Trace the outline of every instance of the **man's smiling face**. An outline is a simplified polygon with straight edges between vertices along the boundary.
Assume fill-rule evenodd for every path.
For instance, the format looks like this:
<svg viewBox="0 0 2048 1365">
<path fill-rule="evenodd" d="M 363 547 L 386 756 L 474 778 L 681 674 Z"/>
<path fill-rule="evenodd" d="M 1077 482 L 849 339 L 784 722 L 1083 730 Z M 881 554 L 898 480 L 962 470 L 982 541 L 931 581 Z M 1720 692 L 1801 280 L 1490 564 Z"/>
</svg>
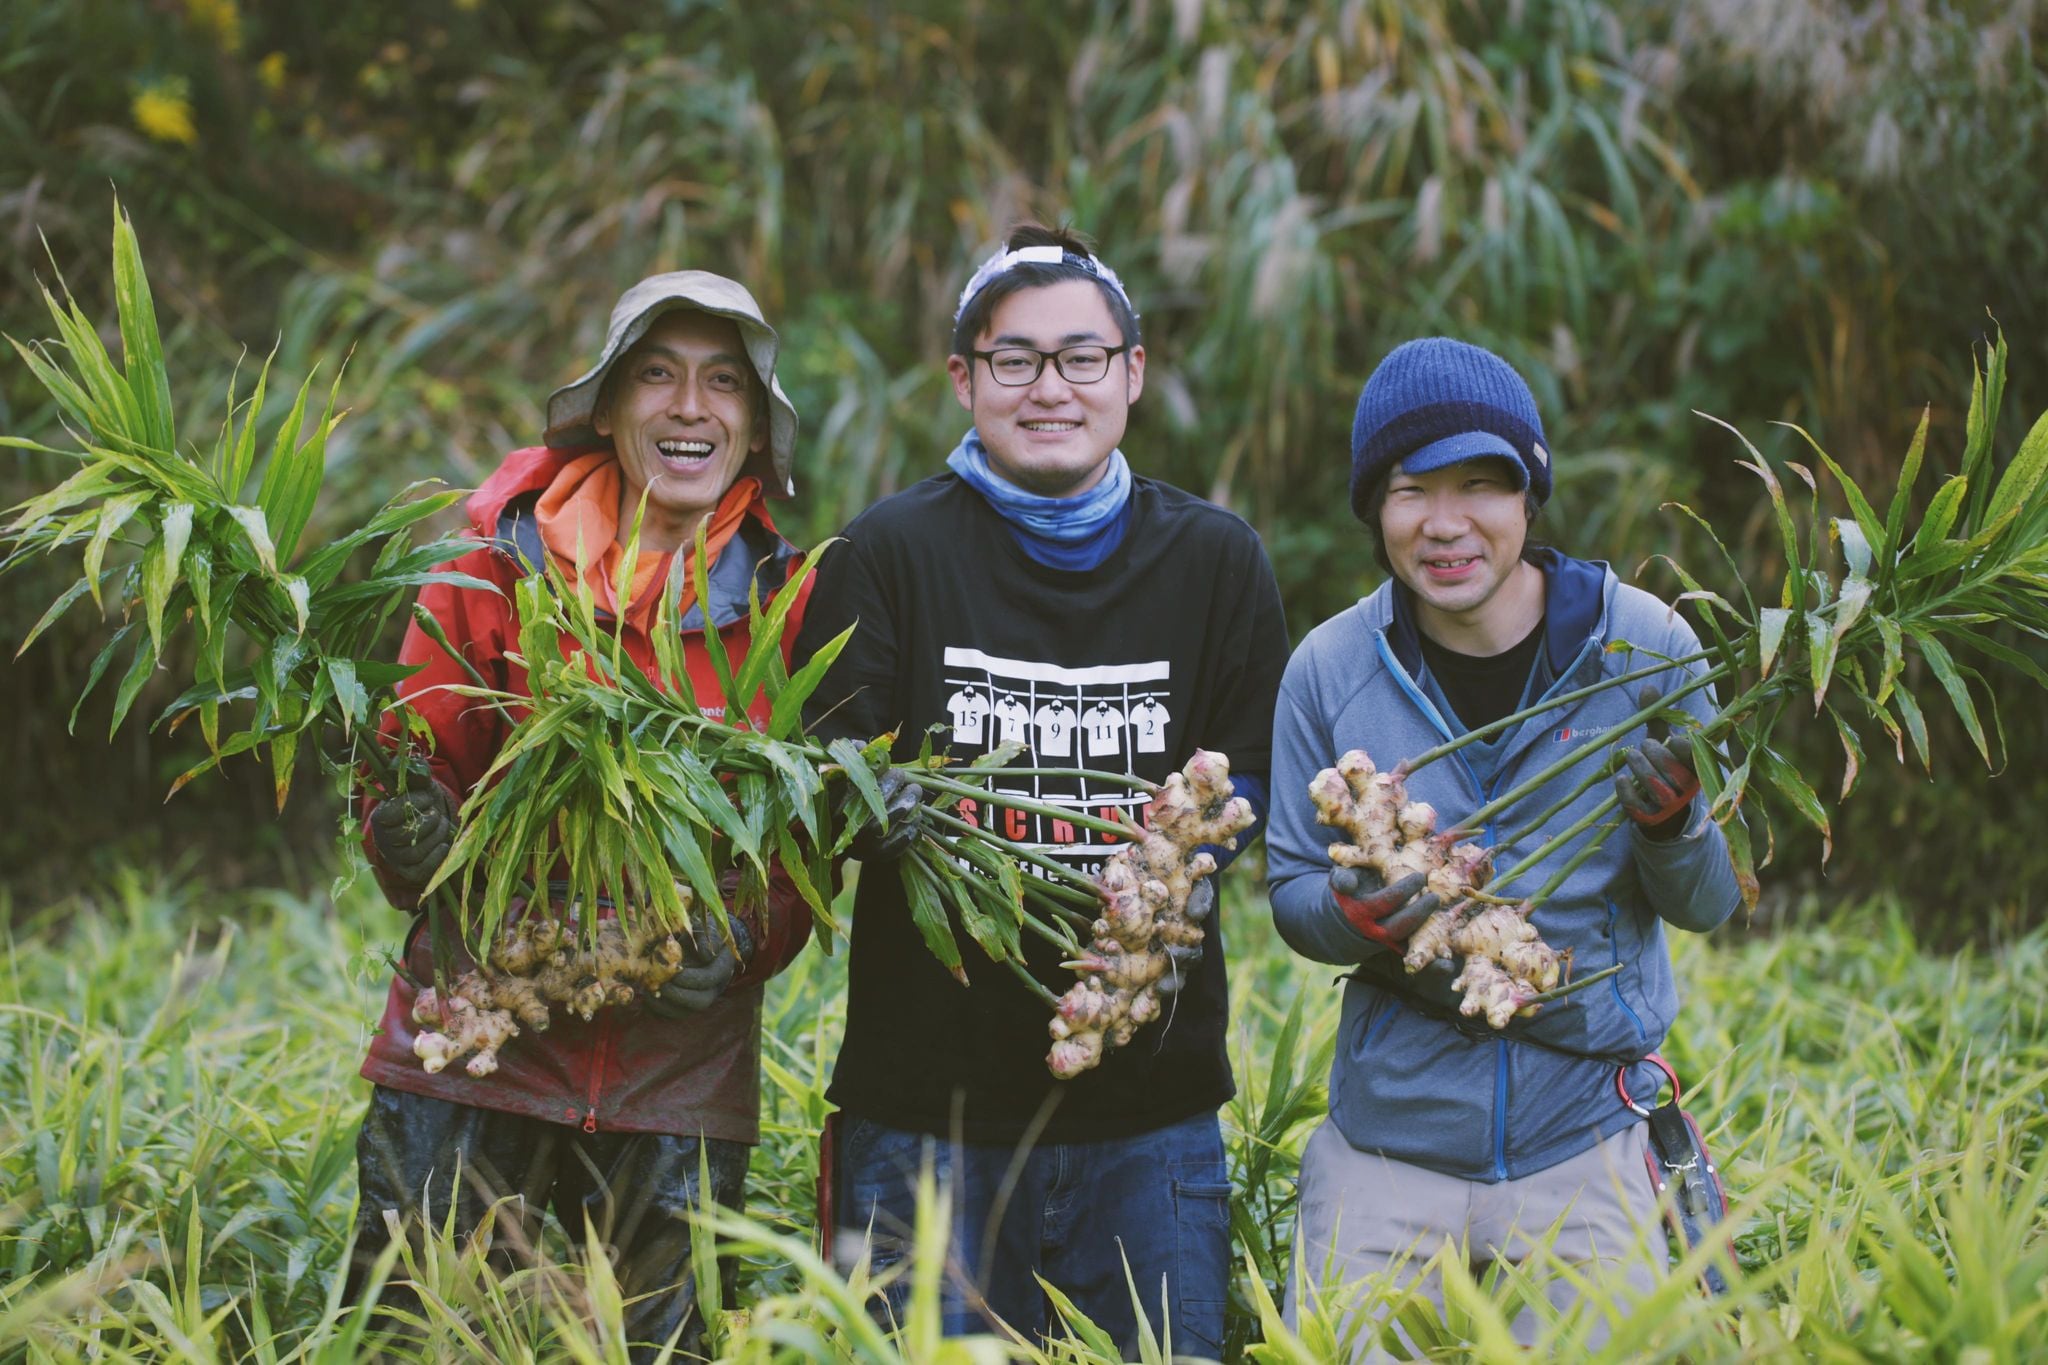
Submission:
<svg viewBox="0 0 2048 1365">
<path fill-rule="evenodd" d="M 735 323 L 691 308 L 663 314 L 613 369 L 593 428 L 613 440 L 625 482 L 620 533 L 629 525 L 644 490 L 648 498 L 642 545 L 649 551 L 670 552 L 690 540 L 698 520 L 717 506 L 749 455 L 760 450 L 767 440 L 767 423 L 757 421 L 757 383 Z"/>
<path fill-rule="evenodd" d="M 1086 492 L 1104 477 L 1109 457 L 1124 436 L 1130 405 L 1143 391 L 1144 351 L 1139 344 L 1110 360 L 1108 372 L 1093 384 L 1075 384 L 1063 378 L 1049 359 L 1035 382 L 1011 388 L 996 383 L 985 361 L 956 355 L 947 362 L 959 402 L 971 413 L 994 472 L 1013 485 L 1043 496 L 1066 497 Z M 1100 290 L 1091 281 L 1077 279 L 1018 290 L 998 303 L 973 348 L 982 351 L 1021 346 L 1049 353 L 1077 345 L 1121 346 L 1125 341 Z"/>
<path fill-rule="evenodd" d="M 1380 514 L 1382 544 L 1394 572 L 1413 593 L 1427 620 L 1432 613 L 1454 621 L 1477 622 L 1487 617 L 1501 590 L 1523 567 L 1520 557 L 1530 525 L 1525 496 L 1505 459 L 1484 456 L 1413 476 L 1397 468 L 1389 479 Z"/>
</svg>

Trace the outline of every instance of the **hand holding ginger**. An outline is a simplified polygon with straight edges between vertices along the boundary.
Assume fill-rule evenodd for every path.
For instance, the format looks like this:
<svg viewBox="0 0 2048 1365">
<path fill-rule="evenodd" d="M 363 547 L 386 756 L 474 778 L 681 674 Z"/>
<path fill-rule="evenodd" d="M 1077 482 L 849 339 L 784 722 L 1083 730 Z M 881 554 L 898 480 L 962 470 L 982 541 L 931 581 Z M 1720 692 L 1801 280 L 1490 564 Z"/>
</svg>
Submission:
<svg viewBox="0 0 2048 1365">
<path fill-rule="evenodd" d="M 1491 849 L 1436 832 L 1436 812 L 1426 803 L 1408 800 L 1401 771 L 1379 772 L 1363 750 L 1351 750 L 1313 779 L 1309 791 L 1320 822 L 1349 836 L 1349 842 L 1330 844 L 1333 889 L 1348 868 L 1370 869 L 1385 884 L 1381 899 L 1419 878 L 1426 892 L 1402 896 L 1401 929 L 1413 925 L 1408 910 L 1436 906 L 1406 939 L 1403 965 L 1413 975 L 1440 958 L 1462 957 L 1464 967 L 1452 986 L 1464 994 L 1460 1009 L 1465 1016 L 1483 1016 L 1491 1027 L 1502 1028 L 1516 1014 L 1534 1014 L 1538 996 L 1557 987 L 1568 970 L 1568 957 L 1545 945 L 1528 918 L 1531 906 L 1500 903 L 1483 892 L 1492 872 Z M 1360 924 L 1361 932 L 1392 947 L 1399 937 L 1388 930 L 1390 910 L 1371 916 L 1378 933 Z"/>
</svg>

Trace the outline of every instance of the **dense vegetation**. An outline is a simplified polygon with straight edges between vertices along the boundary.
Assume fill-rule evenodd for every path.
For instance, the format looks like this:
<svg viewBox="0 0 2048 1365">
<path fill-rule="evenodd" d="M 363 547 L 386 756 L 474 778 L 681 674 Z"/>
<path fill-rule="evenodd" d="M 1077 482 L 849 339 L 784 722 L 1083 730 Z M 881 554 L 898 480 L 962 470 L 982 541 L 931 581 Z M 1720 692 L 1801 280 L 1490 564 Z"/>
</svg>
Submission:
<svg viewBox="0 0 2048 1365">
<path fill-rule="evenodd" d="M 285 1360 L 353 1360 L 363 1325 L 336 1310 L 330 1287 L 349 1229 L 361 1084 L 351 1082 L 384 981 L 382 953 L 396 919 L 361 888 L 333 915 L 325 901 L 266 892 L 218 902 L 201 889 L 132 879 L 53 907 L 16 931 L 0 959 L 0 1321 L 0 1359 Z M 1688 1013 L 1669 1050 L 1732 1190 L 1741 1270 L 1728 1299 L 1708 1300 L 1681 1275 L 1642 1306 L 1594 1293 L 1586 1313 L 1544 1322 L 1545 1358 L 1589 1359 L 1579 1344 L 1593 1320 L 1619 1314 L 1608 1360 L 1657 1357 L 2024 1361 L 2039 1350 L 2048 1273 L 2048 1124 L 2038 1094 L 2048 1055 L 2048 1007 L 2039 996 L 2048 940 L 2039 930 L 1985 953 L 1930 953 L 1894 902 L 1825 910 L 1804 904 L 1788 931 L 1765 939 L 1737 927 L 1675 944 Z M 763 1128 L 750 1187 L 742 1304 L 725 1346 L 736 1358 L 899 1360 L 937 1358 L 920 1319 L 893 1345 L 870 1332 L 851 1288 L 807 1260 L 817 1126 L 842 1016 L 844 960 L 810 951 L 770 989 Z M 1261 1360 L 1330 1360 L 1326 1323 L 1309 1323 L 1299 1349 L 1282 1339 L 1268 1310 L 1292 1227 L 1292 1178 L 1302 1142 L 1321 1115 L 1339 993 L 1280 944 L 1245 878 L 1221 909 L 1236 984 L 1232 1046 L 1241 1094 L 1227 1110 L 1240 1264 L 1231 1320 L 1233 1343 L 1266 1340 Z M 429 1358 L 617 1359 L 616 1289 L 571 1261 L 557 1232 L 530 1271 L 501 1282 L 446 1240 L 406 1272 L 433 1285 Z M 1453 1287 L 1449 1328 L 1469 1359 L 1521 1359 L 1501 1338 L 1527 1283 L 1514 1275 Z M 1084 1338 L 1049 1358 L 1098 1362 Z"/>
<path fill-rule="evenodd" d="M 2022 5 L 1985 20 L 1944 7 L 1543 0 L 1512 7 L 1403 0 L 1314 10 L 1246 3 L 1034 7 L 811 5 L 798 25 L 772 7 L 582 4 L 351 5 L 344 15 L 240 10 L 233 0 L 92 0 L 0 9 L 0 213 L 15 247 L 0 266 L 0 331 L 41 336 L 39 232 L 97 317 L 109 182 L 137 216 L 167 316 L 172 371 L 210 401 L 237 360 L 277 345 L 284 379 L 341 342 L 355 346 L 331 468 L 345 496 L 322 513 L 343 522 L 418 474 L 473 484 L 505 449 L 535 439 L 544 392 L 588 361 L 617 288 L 652 269 L 701 264 L 751 281 L 790 341 L 785 378 L 806 421 L 793 533 L 821 537 L 873 497 L 932 471 L 961 424 L 937 364 L 952 297 L 971 259 L 1016 216 L 1067 217 L 1098 235 L 1144 307 L 1155 380 L 1127 444 L 1141 466 L 1230 503 L 1267 536 L 1297 633 L 1368 587 L 1376 575 L 1340 507 L 1351 399 L 1377 355 L 1403 336 L 1443 330 L 1496 346 L 1531 374 L 1562 460 L 1547 535 L 1631 571 L 1684 537 L 1656 505 L 1674 495 L 1744 532 L 1759 575 L 1772 573 L 1769 515 L 1707 411 L 1756 432 L 1772 417 L 1800 421 L 1863 482 L 1886 487 L 1923 405 L 1935 404 L 1932 448 L 1954 460 L 1968 347 L 1998 317 L 2013 345 L 2013 412 L 2048 407 L 2048 243 L 2036 174 L 2048 122 L 2043 13 Z M 84 846 L 160 858 L 204 847 L 216 880 L 277 879 L 322 842 L 327 809 L 308 799 L 280 834 L 258 772 L 156 804 L 192 741 L 126 735 L 110 760 L 89 707 L 72 742 L 59 724 L 99 629 L 81 618 L 1 677 L 14 770 L 49 774 L 46 792 L 4 834 L 9 879 L 40 894 L 63 885 Z M 1987 817 L 1982 794 L 2015 811 L 2042 800 L 2048 711 L 2011 708 L 2007 773 L 1985 789 L 1963 743 L 1936 744 L 1938 783 L 1904 781 L 1851 813 L 1836 885 L 1901 884 L 1918 900 L 2037 909 L 2048 853 L 2017 821 Z M 56 420 L 20 366 L 0 364 L 0 427 L 36 435 Z M 53 592 L 31 572 L 0 591 L 0 633 L 19 638 Z M 7 500 L 49 481 L 52 466 L 16 458 L 0 474 Z M 1812 769 L 1839 765 L 1831 734 L 1812 734 Z M 1800 843 L 1779 860 L 1806 877 L 1814 849 Z"/>
</svg>

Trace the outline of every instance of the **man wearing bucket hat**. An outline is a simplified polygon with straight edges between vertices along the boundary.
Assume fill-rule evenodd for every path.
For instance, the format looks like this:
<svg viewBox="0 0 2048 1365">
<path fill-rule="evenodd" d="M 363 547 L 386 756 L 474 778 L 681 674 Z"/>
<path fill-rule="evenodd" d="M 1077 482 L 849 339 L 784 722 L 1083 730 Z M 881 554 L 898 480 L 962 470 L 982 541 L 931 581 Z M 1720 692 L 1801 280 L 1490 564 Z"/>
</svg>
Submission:
<svg viewBox="0 0 2048 1365">
<path fill-rule="evenodd" d="M 1271 707 L 1288 643 L 1273 573 L 1255 532 L 1235 515 L 1131 469 L 1119 447 L 1145 375 L 1137 313 L 1118 276 L 1073 234 L 1028 225 L 974 273 L 959 300 L 948 366 L 957 400 L 974 418 L 943 472 L 878 503 L 853 521 L 824 562 L 799 654 L 857 620 L 860 627 L 813 698 L 818 732 L 860 738 L 895 730 L 899 754 L 914 754 L 935 724 L 948 753 L 963 759 L 1020 743 L 1019 768 L 1088 768 L 1160 781 L 1201 747 L 1227 753 L 1238 788 L 1262 809 Z M 1042 1275 L 1135 1358 L 1140 1343 L 1133 1302 L 1181 1353 L 1220 1356 L 1229 1277 L 1228 1178 L 1216 1112 L 1234 1091 L 1225 1046 L 1227 996 L 1220 928 L 1168 978 L 1181 985 L 1163 1019 L 1071 1081 L 1047 1073 L 1049 1008 L 959 936 L 970 986 L 962 987 L 925 948 L 894 866 L 916 821 L 910 805 L 902 821 L 854 851 L 864 864 L 853 921 L 846 1034 L 827 1097 L 841 1107 L 825 1140 L 821 1218 L 844 1265 L 869 1252 L 876 1268 L 902 1262 L 915 1220 L 919 1173 L 927 1159 L 952 1196 L 944 1320 L 948 1332 L 989 1331 L 996 1319 L 1028 1337 L 1059 1328 Z M 1109 842 L 1059 819 L 1004 807 L 1002 793 L 958 808 L 1083 873 L 1100 868 Z M 1126 782 L 1020 777 L 996 785 L 1055 807 L 1140 816 L 1147 798 Z M 1026 937 L 1028 965 L 1055 992 L 1073 984 L 1057 950 Z M 1214 903 L 1213 878 L 1188 902 L 1191 917 Z"/>
<path fill-rule="evenodd" d="M 731 942 L 706 925 L 679 975 L 646 1004 L 606 1009 L 588 1022 L 562 1011 L 545 1033 L 521 1035 L 486 1077 L 453 1067 L 429 1075 L 413 1055 L 415 982 L 432 978 L 432 947 L 417 921 L 361 1073 L 375 1085 L 358 1144 L 361 1191 L 350 1293 L 358 1295 L 393 1226 L 420 1217 L 437 1229 L 452 1206 L 460 1233 L 480 1226 L 497 1200 L 495 1246 L 508 1257 L 530 1245 L 538 1210 L 551 1202 L 572 1236 L 583 1237 L 585 1217 L 616 1254 L 631 1339 L 701 1349 L 686 1216 L 703 1194 L 737 1208 L 757 1124 L 761 983 L 789 962 L 808 938 L 810 913 L 779 871 L 760 911 L 733 911 Z M 654 608 L 676 553 L 688 553 L 701 524 L 707 541 L 709 600 L 689 602 L 679 621 L 691 683 L 708 711 L 724 698 L 704 642 L 716 630 L 731 658 L 748 650 L 748 593 L 809 592 L 789 579 L 798 556 L 776 531 L 766 500 L 789 495 L 797 416 L 774 377 L 778 342 L 747 289 L 718 275 L 687 270 L 644 279 L 618 301 L 596 366 L 550 397 L 544 445 L 514 451 L 466 504 L 477 547 L 447 566 L 498 590 L 431 584 L 419 596 L 464 661 L 496 689 L 522 691 L 515 584 L 544 561 L 591 589 L 601 614 L 624 612 L 624 648 L 652 676 Z M 471 679 L 416 623 L 405 637 L 399 660 L 419 668 L 399 691 L 432 732 L 432 783 L 373 805 L 366 820 L 372 868 L 393 904 L 409 909 L 450 846 L 454 809 L 488 769 L 508 731 L 501 713 L 445 689 Z M 635 513 L 641 514 L 640 555 L 630 586 L 617 581 Z"/>
<path fill-rule="evenodd" d="M 1268 879 L 1277 928 L 1298 953 L 1349 968 L 1326 1119 L 1302 1155 L 1297 1255 L 1285 1310 L 1293 1321 L 1305 1297 L 1341 1314 L 1337 1295 L 1378 1274 L 1413 1279 L 1443 1246 L 1466 1246 L 1474 1263 L 1523 1260 L 1554 1225 L 1550 1252 L 1567 1262 L 1602 1266 L 1646 1290 L 1663 1260 L 1650 1158 L 1662 1159 L 1635 1098 L 1657 1094 L 1660 1063 L 1651 1060 L 1678 1008 L 1663 925 L 1704 932 L 1723 922 L 1740 899 L 1725 844 L 1686 761 L 1632 720 L 1645 694 L 1619 686 L 1502 728 L 1408 777 L 1410 798 L 1432 804 L 1444 829 L 1577 750 L 1581 756 L 1475 832 L 1501 871 L 1581 821 L 1611 789 L 1631 819 L 1565 876 L 1531 921 L 1583 973 L 1619 964 L 1619 975 L 1495 1031 L 1460 1015 L 1447 961 L 1410 976 L 1400 961 L 1408 939 L 1438 905 L 1416 876 L 1383 888 L 1367 869 L 1334 868 L 1308 792 L 1315 773 L 1360 748 L 1382 769 L 1546 700 L 1699 651 L 1691 629 L 1660 600 L 1620 582 L 1608 567 L 1529 544 L 1529 524 L 1552 490 L 1552 464 L 1533 394 L 1511 365 L 1479 346 L 1436 337 L 1398 346 L 1370 376 L 1359 399 L 1352 441 L 1351 501 L 1390 577 L 1374 594 L 1311 631 L 1288 665 L 1276 713 Z M 1677 666 L 1642 681 L 1696 720 L 1713 710 L 1705 690 L 1677 696 L 1693 669 Z M 1549 852 L 1507 890 L 1529 896 L 1586 849 L 1591 833 Z M 1562 1305 L 1574 1293 L 1561 1278 L 1548 1291 Z M 1430 1273 L 1421 1287 L 1441 1305 L 1441 1283 Z"/>
</svg>

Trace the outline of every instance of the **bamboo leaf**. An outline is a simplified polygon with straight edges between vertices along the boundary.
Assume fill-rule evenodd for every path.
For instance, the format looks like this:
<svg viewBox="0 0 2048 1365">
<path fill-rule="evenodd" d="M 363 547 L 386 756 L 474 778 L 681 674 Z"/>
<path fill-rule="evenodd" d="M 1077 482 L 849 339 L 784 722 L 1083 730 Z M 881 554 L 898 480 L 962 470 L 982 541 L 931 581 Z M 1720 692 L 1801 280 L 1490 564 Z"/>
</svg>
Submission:
<svg viewBox="0 0 2048 1365">
<path fill-rule="evenodd" d="M 1873 594 L 1874 586 L 1868 579 L 1853 578 L 1844 583 L 1840 597 L 1836 605 L 1831 627 L 1828 632 L 1826 652 L 1829 668 L 1816 674 L 1816 703 L 1826 687 L 1827 673 L 1832 671 L 1833 661 L 1844 639 L 1862 617 Z M 1817 640 L 1821 637 L 1817 632 L 1813 638 Z"/>
<path fill-rule="evenodd" d="M 1868 578 L 1874 557 L 1867 530 L 1857 522 L 1835 518 L 1830 520 L 1831 534 L 1840 546 L 1850 579 Z"/>
<path fill-rule="evenodd" d="M 110 498 L 102 504 L 92 537 L 83 553 L 83 567 L 97 605 L 104 607 L 99 594 L 102 561 L 111 539 L 152 498 L 148 492 L 134 492 Z"/>
<path fill-rule="evenodd" d="M 1925 628 L 1909 626 L 1908 631 L 1918 643 L 1920 650 L 1952 704 L 1972 741 L 1989 767 L 1991 763 L 1986 735 L 1960 670 L 1946 648 Z"/>
<path fill-rule="evenodd" d="M 2034 499 L 2048 479 L 2048 413 L 2044 413 L 2033 425 L 1998 482 L 1985 514 L 1986 524 L 1996 523 L 2005 515 L 2016 513 Z"/>
<path fill-rule="evenodd" d="M 326 439 L 335 424 L 334 409 L 340 378 L 338 373 L 328 396 L 325 412 L 305 439 L 301 440 L 312 379 L 310 375 L 297 392 L 294 403 L 276 436 L 256 501 L 263 510 L 279 563 L 289 563 L 305 526 L 310 520 L 324 476 L 324 452 Z"/>
<path fill-rule="evenodd" d="M 231 505 L 224 509 L 241 527 L 262 569 L 274 579 L 278 571 L 276 551 L 271 538 L 264 513 L 260 508 L 241 505 Z"/>
<path fill-rule="evenodd" d="M 1908 687 L 1900 683 L 1895 689 L 1892 697 L 1899 709 L 1900 719 L 1917 755 L 1925 769 L 1931 774 L 1931 759 L 1924 716 L 1917 699 Z"/>
<path fill-rule="evenodd" d="M 153 651 L 160 652 L 163 620 L 168 599 L 177 584 L 179 572 L 190 537 L 195 509 L 190 503 L 175 503 L 166 508 L 158 535 L 145 552 L 143 568 L 143 585 L 146 616 Z"/>
<path fill-rule="evenodd" d="M 273 773 L 276 808 L 282 813 L 286 803 L 299 747 L 299 734 L 296 730 L 274 735 L 270 742 L 270 759 Z"/>
<path fill-rule="evenodd" d="M 369 693 L 359 680 L 354 661 L 346 658 L 327 658 L 322 665 L 331 682 L 343 722 L 344 734 L 352 734 L 354 728 L 368 718 L 370 703 Z"/>
<path fill-rule="evenodd" d="M 1922 415 L 1902 464 L 1892 501 L 1886 513 L 1886 529 L 1883 543 L 1887 548 L 1888 564 L 1898 558 L 1902 545 L 1901 537 L 1909 510 L 1913 488 L 1923 461 L 1931 414 L 1931 406 L 1923 407 Z"/>
<path fill-rule="evenodd" d="M 54 601 L 28 633 L 15 652 L 16 659 L 23 653 L 81 597 L 86 594 L 91 582 L 82 576 Z"/>
<path fill-rule="evenodd" d="M 287 575 L 280 580 L 280 584 L 294 611 L 297 632 L 303 636 L 308 626 L 310 603 L 310 590 L 304 578 L 294 575 Z"/>
<path fill-rule="evenodd" d="M 1840 799 L 1845 800 L 1850 796 L 1858 782 L 1864 758 L 1863 748 L 1855 732 L 1836 708 L 1830 707 L 1829 713 L 1836 726 L 1845 754 L 1845 767 L 1839 794 Z"/>
<path fill-rule="evenodd" d="M 1884 522 L 1854 479 L 1827 453 L 1804 427 L 1792 422 L 1777 422 L 1798 434 L 1814 452 L 1842 490 L 1856 524 L 1868 544 L 1879 546 L 1884 545 Z"/>
<path fill-rule="evenodd" d="M 114 211 L 113 261 L 116 302 L 124 353 L 125 378 L 135 400 L 141 422 L 139 436 L 143 443 L 170 456 L 175 450 L 172 401 L 153 301 L 132 224 L 117 202 Z"/>
<path fill-rule="evenodd" d="M 1945 538 L 1959 515 L 1969 482 L 1967 477 L 1958 476 L 1945 482 L 1932 499 L 1915 538 L 1907 561 L 1930 552 Z"/>
<path fill-rule="evenodd" d="M 1673 501 L 1662 503 L 1660 510 L 1678 511 L 1702 530 L 1719 553 L 1731 579 L 1741 592 L 1747 614 L 1753 618 L 1757 609 L 1749 591 L 1745 575 L 1710 523 L 1687 505 Z M 1674 569 L 1678 568 L 1675 562 L 1667 559 Z"/>
<path fill-rule="evenodd" d="M 111 739 L 128 713 L 141 689 L 148 680 L 157 662 L 155 651 L 147 646 L 145 639 L 139 638 L 128 670 L 117 688 L 108 734 Z"/>
<path fill-rule="evenodd" d="M 247 483 L 254 466 L 257 429 L 266 394 L 267 382 L 276 353 L 274 347 L 262 366 L 252 395 L 244 409 L 240 429 L 232 444 L 230 456 L 220 476 L 220 491 L 227 500 L 234 500 L 240 496 Z"/>
<path fill-rule="evenodd" d="M 124 470 L 115 462 L 100 459 L 76 471 L 55 487 L 12 508 L 13 516 L 6 529 L 10 535 L 19 535 L 60 512 L 110 493 L 121 486 Z"/>
<path fill-rule="evenodd" d="M 1903 668 L 1903 634 L 1896 621 L 1888 616 L 1880 616 L 1874 619 L 1883 644 L 1882 672 L 1874 700 L 1879 706 L 1889 699 L 1892 688 Z"/>
<path fill-rule="evenodd" d="M 133 622 L 120 627 L 101 649 L 89 666 L 85 680 L 67 721 L 67 732 L 75 733 L 75 726 L 79 711 L 106 672 L 114 653 L 135 628 Z"/>
<path fill-rule="evenodd" d="M 1832 851 L 1832 831 L 1827 811 L 1796 768 L 1781 755 L 1767 746 L 1758 746 L 1753 755 L 1757 763 L 1757 773 L 1787 804 L 1795 813 L 1821 833 L 1823 840 L 1822 864 L 1827 863 Z"/>
<path fill-rule="evenodd" d="M 2006 376 L 2007 346 L 2000 328 L 1985 349 L 1985 361 L 1980 370 L 1973 355 L 1974 378 L 1971 405 L 1966 418 L 1966 444 L 1960 476 L 1971 481 L 1977 490 L 1967 524 L 1976 525 L 1989 484 L 1988 476 L 1992 449 Z"/>
<path fill-rule="evenodd" d="M 1831 630 L 1828 618 L 1817 612 L 1808 612 L 1805 616 L 1809 645 L 1809 658 L 1815 713 L 1819 712 L 1823 704 L 1828 685 L 1832 677 L 1841 637 Z"/>
<path fill-rule="evenodd" d="M 1767 678 L 1783 645 L 1793 614 L 1787 608 L 1764 608 L 1758 614 L 1759 669 Z"/>
<path fill-rule="evenodd" d="M 2044 688 L 2048 690 L 2048 670 L 2030 656 L 1977 632 L 1958 632 L 1953 643 L 1975 650 L 2018 670 Z"/>
</svg>

